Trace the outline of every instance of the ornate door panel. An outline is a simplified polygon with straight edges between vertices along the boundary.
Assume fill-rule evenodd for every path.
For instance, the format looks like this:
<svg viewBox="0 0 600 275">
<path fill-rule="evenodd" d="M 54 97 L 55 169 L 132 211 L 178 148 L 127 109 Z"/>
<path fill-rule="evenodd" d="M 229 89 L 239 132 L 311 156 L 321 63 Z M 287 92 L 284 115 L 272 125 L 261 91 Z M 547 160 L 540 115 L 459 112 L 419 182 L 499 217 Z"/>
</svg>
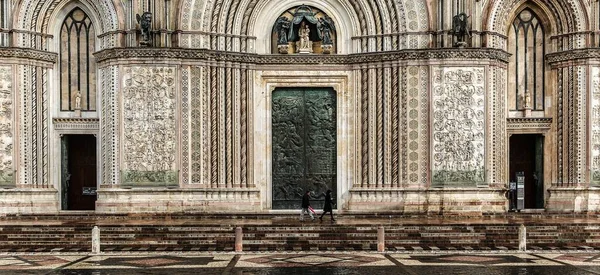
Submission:
<svg viewBox="0 0 600 275">
<path fill-rule="evenodd" d="M 328 189 L 333 191 L 332 197 L 335 198 L 337 176 L 336 171 L 336 158 L 337 154 L 336 139 L 336 95 L 334 90 L 330 88 L 287 88 L 274 90 L 272 98 L 272 163 L 273 209 L 300 209 L 302 195 L 308 190 L 312 191 L 313 198 L 311 204 L 315 208 L 322 208 L 324 197 L 323 193 Z"/>
</svg>

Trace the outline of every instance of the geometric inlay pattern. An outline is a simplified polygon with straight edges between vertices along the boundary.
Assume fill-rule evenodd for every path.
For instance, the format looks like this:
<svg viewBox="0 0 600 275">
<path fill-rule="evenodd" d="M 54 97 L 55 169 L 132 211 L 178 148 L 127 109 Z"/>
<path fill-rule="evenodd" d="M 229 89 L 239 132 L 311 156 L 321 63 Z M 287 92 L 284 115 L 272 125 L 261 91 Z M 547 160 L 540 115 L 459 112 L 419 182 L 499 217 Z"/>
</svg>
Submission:
<svg viewBox="0 0 600 275">
<path fill-rule="evenodd" d="M 0 256 L 0 270 L 13 270 L 36 269 L 49 269 L 57 267 L 65 264 L 70 262 L 76 259 L 68 259 L 68 257 L 63 257 L 47 255 L 20 255 L 16 256 Z M 77 258 L 82 258 L 80 257 L 74 257 Z"/>
<path fill-rule="evenodd" d="M 372 255 L 367 256 L 363 255 L 341 254 L 320 254 L 316 255 L 312 254 L 303 254 L 289 255 L 278 255 L 252 256 L 243 256 L 239 261 L 237 266 L 246 266 L 279 267 L 297 267 L 320 266 L 329 266 L 333 267 L 369 265 L 377 265 L 376 262 L 381 262 L 390 263 L 381 255 Z"/>
<path fill-rule="evenodd" d="M 216 258 L 211 256 L 205 257 L 185 257 L 164 255 L 166 256 L 131 257 L 109 257 L 95 262 L 96 264 L 109 266 L 130 267 L 139 268 L 154 267 L 177 266 L 196 266 L 200 265 L 205 266 L 213 263 L 224 262 L 229 260 L 224 260 L 214 259 Z"/>
<path fill-rule="evenodd" d="M 521 258 L 513 255 L 440 255 L 436 256 L 411 256 L 411 259 L 420 261 L 422 263 L 443 263 L 464 264 L 468 264 L 491 265 L 505 263 L 533 263 L 532 259 Z"/>
</svg>

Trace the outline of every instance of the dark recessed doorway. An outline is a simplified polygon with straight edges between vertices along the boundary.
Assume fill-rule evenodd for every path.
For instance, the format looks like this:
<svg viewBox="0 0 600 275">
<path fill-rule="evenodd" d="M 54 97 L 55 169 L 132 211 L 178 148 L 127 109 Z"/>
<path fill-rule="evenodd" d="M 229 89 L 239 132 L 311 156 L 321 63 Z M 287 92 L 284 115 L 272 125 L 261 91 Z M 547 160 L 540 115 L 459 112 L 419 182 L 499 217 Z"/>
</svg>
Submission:
<svg viewBox="0 0 600 275">
<path fill-rule="evenodd" d="M 536 209 L 544 208 L 543 167 L 543 149 L 544 137 L 540 134 L 515 134 L 510 137 L 509 172 L 509 178 L 512 183 L 517 181 L 516 172 L 523 172 L 525 177 L 525 182 L 524 209 Z"/>
<path fill-rule="evenodd" d="M 61 184 L 62 210 L 95 210 L 97 182 L 96 147 L 96 139 L 94 135 L 63 135 L 61 139 Z"/>
</svg>

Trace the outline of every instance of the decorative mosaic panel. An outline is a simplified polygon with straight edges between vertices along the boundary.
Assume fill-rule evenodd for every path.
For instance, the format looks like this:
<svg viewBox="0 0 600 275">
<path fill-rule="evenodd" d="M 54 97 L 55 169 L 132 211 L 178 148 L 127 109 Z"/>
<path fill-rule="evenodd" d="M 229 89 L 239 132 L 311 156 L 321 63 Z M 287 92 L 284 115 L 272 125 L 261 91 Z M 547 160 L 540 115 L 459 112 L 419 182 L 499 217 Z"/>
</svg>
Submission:
<svg viewBox="0 0 600 275">
<path fill-rule="evenodd" d="M 0 69 L 0 187 L 9 186 L 14 185 L 13 148 L 13 114 L 14 110 L 13 105 L 12 82 L 12 77 L 11 68 L 7 66 L 2 66 Z"/>
<path fill-rule="evenodd" d="M 419 111 L 420 107 L 419 102 L 419 97 L 421 93 L 426 93 L 423 91 L 419 92 L 419 67 L 415 66 L 409 66 L 408 69 L 402 67 L 402 78 L 408 80 L 405 80 L 402 86 L 407 87 L 408 93 L 408 108 L 406 102 L 403 102 L 403 110 L 407 110 L 408 114 L 408 125 L 403 125 L 404 131 L 408 133 L 408 139 L 404 133 L 401 145 L 405 144 L 404 152 L 408 151 L 408 159 L 404 156 L 409 167 L 408 177 L 409 185 L 412 187 L 419 186 L 419 134 Z"/>
<path fill-rule="evenodd" d="M 102 156 L 102 170 L 103 172 L 102 185 L 110 185 L 119 183 L 118 153 L 119 143 L 118 132 L 117 128 L 119 124 L 119 106 L 117 106 L 117 100 L 116 83 L 118 76 L 118 68 L 115 66 L 109 66 L 102 68 L 99 72 L 101 81 L 102 93 L 102 112 L 103 118 L 101 126 Z"/>
<path fill-rule="evenodd" d="M 587 148 L 585 140 L 588 140 L 586 125 L 587 115 L 585 111 L 588 109 L 587 102 L 587 96 L 588 90 L 587 83 L 587 68 L 583 66 L 577 66 L 575 74 L 577 86 L 573 88 L 577 91 L 575 94 L 576 96 L 573 108 L 575 112 L 576 120 L 576 129 L 577 133 L 574 138 L 574 165 L 574 182 L 581 184 L 585 182 L 585 178 L 584 176 L 587 172 L 586 164 Z"/>
<path fill-rule="evenodd" d="M 469 68 L 449 67 L 434 70 L 432 96 L 433 121 L 432 144 L 432 185 L 455 186 L 466 186 L 484 182 L 485 125 L 484 68 Z"/>
<path fill-rule="evenodd" d="M 126 67 L 123 79 L 123 129 L 124 141 L 122 154 L 124 167 L 122 174 L 122 184 L 135 186 L 156 185 L 178 185 L 176 166 L 176 125 L 175 112 L 176 108 L 175 81 L 176 70 L 171 67 Z"/>
<path fill-rule="evenodd" d="M 591 128 L 590 132 L 591 136 L 591 178 L 592 184 L 596 185 L 600 185 L 600 67 L 592 67 L 591 74 L 592 79 L 591 86 L 591 106 L 590 122 Z"/>
</svg>

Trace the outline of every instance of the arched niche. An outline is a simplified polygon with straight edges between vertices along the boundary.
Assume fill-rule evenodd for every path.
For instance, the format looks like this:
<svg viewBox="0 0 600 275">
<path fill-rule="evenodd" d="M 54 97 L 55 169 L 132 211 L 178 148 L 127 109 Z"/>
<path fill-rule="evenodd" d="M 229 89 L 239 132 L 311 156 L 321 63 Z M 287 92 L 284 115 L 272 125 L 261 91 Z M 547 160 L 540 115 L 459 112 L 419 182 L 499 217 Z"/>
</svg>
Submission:
<svg viewBox="0 0 600 275">
<path fill-rule="evenodd" d="M 271 36 L 271 53 L 292 54 L 304 54 L 333 54 L 337 52 L 336 46 L 337 34 L 335 21 L 329 15 L 317 8 L 305 5 L 299 5 L 286 10 L 278 16 L 273 26 Z"/>
</svg>

